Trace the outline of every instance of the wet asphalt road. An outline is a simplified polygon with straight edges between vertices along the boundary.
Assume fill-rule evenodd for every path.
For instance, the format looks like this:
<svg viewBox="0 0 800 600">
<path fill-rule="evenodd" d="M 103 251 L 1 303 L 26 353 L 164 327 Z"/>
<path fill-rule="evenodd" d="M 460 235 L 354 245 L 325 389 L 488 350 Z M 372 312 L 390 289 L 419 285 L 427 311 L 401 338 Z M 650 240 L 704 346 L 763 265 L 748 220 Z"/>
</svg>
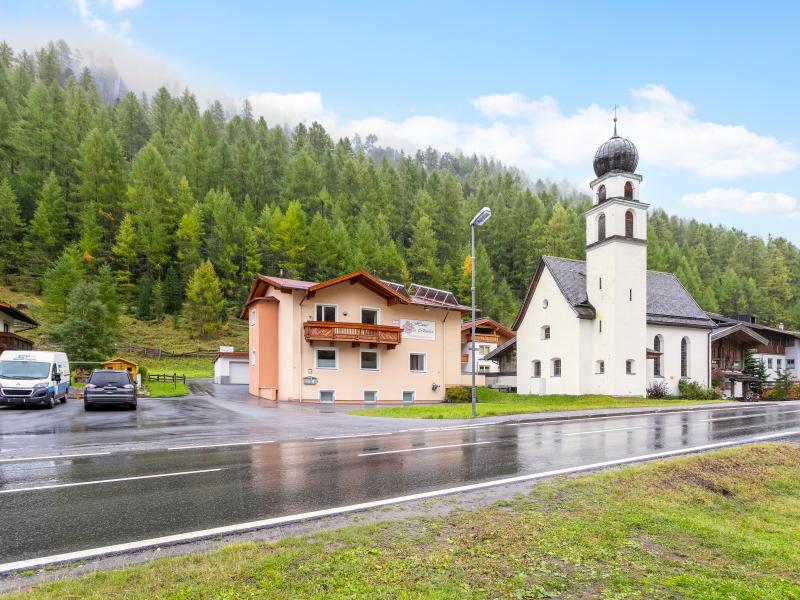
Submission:
<svg viewBox="0 0 800 600">
<path fill-rule="evenodd" d="M 800 405 L 790 404 L 632 416 L 606 417 L 576 421 L 483 423 L 451 428 L 388 432 L 320 440 L 278 441 L 250 438 L 257 443 L 233 446 L 197 447 L 200 442 L 163 449 L 108 448 L 96 456 L 12 459 L 0 458 L 0 563 L 14 561 L 344 505 L 489 480 L 732 440 L 743 441 L 764 434 L 786 432 L 790 439 L 800 440 Z M 215 444 L 234 443 L 216 436 Z"/>
</svg>

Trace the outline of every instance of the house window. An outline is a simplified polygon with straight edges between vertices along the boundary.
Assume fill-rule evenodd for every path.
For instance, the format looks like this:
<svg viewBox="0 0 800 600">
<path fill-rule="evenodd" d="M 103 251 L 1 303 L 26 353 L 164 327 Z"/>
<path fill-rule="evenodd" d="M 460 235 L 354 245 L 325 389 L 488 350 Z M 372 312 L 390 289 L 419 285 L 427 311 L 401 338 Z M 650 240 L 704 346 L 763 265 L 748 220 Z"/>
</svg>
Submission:
<svg viewBox="0 0 800 600">
<path fill-rule="evenodd" d="M 540 378 L 541 376 L 541 363 L 539 360 L 535 360 L 531 362 L 532 366 L 532 377 L 535 378 Z"/>
<path fill-rule="evenodd" d="M 5 322 L 3 324 L 3 329 L 5 333 L 10 333 L 10 324 Z"/>
<path fill-rule="evenodd" d="M 317 304 L 316 307 L 316 320 L 319 322 L 335 322 L 337 317 L 337 305 L 331 305 Z"/>
<path fill-rule="evenodd" d="M 363 390 L 363 402 L 377 402 L 378 398 L 378 390 Z"/>
<path fill-rule="evenodd" d="M 604 362 L 603 360 L 598 360 L 596 363 L 596 373 L 599 374 L 603 374 L 605 373 L 605 369 Z"/>
<path fill-rule="evenodd" d="M 604 185 L 600 185 L 598 189 L 598 203 L 602 203 L 606 201 L 606 189 Z"/>
<path fill-rule="evenodd" d="M 550 325 L 546 325 L 541 328 L 541 338 L 542 340 L 546 340 L 550 339 Z"/>
<path fill-rule="evenodd" d="M 323 403 L 331 403 L 335 402 L 335 390 L 319 390 L 319 401 Z"/>
<path fill-rule="evenodd" d="M 488 345 L 480 345 L 479 348 L 479 355 L 481 356 L 485 356 L 490 350 L 490 346 Z"/>
<path fill-rule="evenodd" d="M 409 371 L 414 372 L 422 373 L 426 372 L 427 367 L 426 362 L 427 357 L 426 353 L 410 353 L 409 358 Z"/>
<path fill-rule="evenodd" d="M 625 183 L 624 188 L 624 199 L 627 200 L 633 200 L 633 188 L 632 183 L 629 181 Z"/>
<path fill-rule="evenodd" d="M 795 367 L 795 359 L 787 359 L 786 362 L 786 366 L 787 370 L 790 369 L 792 369 L 792 371 Z"/>
<path fill-rule="evenodd" d="M 625 237 L 629 238 L 633 238 L 634 234 L 634 217 L 633 212 L 629 210 L 625 215 Z"/>
<path fill-rule="evenodd" d="M 402 401 L 405 403 L 410 403 L 415 401 L 415 391 L 403 391 L 402 394 Z"/>
<path fill-rule="evenodd" d="M 626 359 L 626 374 L 631 375 L 635 374 L 634 371 L 634 360 L 630 359 Z"/>
<path fill-rule="evenodd" d="M 360 355 L 360 368 L 363 370 L 371 370 L 376 371 L 380 369 L 380 355 L 378 351 L 372 350 L 361 350 Z"/>
<path fill-rule="evenodd" d="M 772 358 L 768 358 L 767 361 L 767 368 L 772 369 L 773 367 L 773 360 Z"/>
<path fill-rule="evenodd" d="M 256 351 L 255 349 L 251 351 L 251 366 L 256 366 L 257 362 L 256 361 Z"/>
<path fill-rule="evenodd" d="M 687 337 L 683 337 L 681 341 L 680 373 L 680 377 L 689 377 L 689 341 Z"/>
<path fill-rule="evenodd" d="M 478 369 L 480 373 L 486 373 L 490 372 L 490 365 L 479 365 L 479 369 Z"/>
<path fill-rule="evenodd" d="M 603 241 L 606 237 L 606 219 L 605 215 L 601 213 L 598 218 L 597 224 L 598 230 L 598 241 Z"/>
<path fill-rule="evenodd" d="M 779 370 L 783 369 L 782 368 L 782 359 L 776 359 L 776 368 Z"/>
<path fill-rule="evenodd" d="M 338 369 L 338 350 L 334 348 L 317 348 L 315 351 L 315 361 L 317 369 Z"/>
<path fill-rule="evenodd" d="M 379 309 L 371 308 L 361 308 L 361 324 L 378 325 L 379 323 Z"/>
<path fill-rule="evenodd" d="M 656 377 L 662 377 L 662 359 L 661 354 L 655 356 L 653 365 L 654 375 Z M 658 335 L 654 337 L 653 346 L 653 350 L 658 353 L 662 352 L 662 337 Z"/>
<path fill-rule="evenodd" d="M 251 326 L 255 326 L 256 322 L 256 310 L 254 307 L 250 312 L 250 324 Z"/>
<path fill-rule="evenodd" d="M 552 377 L 561 377 L 561 359 L 557 358 L 552 359 Z"/>
</svg>

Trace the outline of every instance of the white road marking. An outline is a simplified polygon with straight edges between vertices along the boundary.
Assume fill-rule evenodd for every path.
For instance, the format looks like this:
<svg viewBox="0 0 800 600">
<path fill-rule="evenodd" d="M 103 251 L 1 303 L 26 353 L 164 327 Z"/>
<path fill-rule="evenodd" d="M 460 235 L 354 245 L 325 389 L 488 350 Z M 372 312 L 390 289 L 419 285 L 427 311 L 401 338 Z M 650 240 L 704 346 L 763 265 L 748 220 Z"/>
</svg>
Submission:
<svg viewBox="0 0 800 600">
<path fill-rule="evenodd" d="M 359 454 L 358 457 L 390 454 L 412 452 L 430 450 L 449 448 L 468 446 L 482 445 L 485 444 L 498 443 L 498 441 L 482 441 L 480 442 L 474 442 L 468 443 L 421 447 L 405 449 L 372 452 Z"/>
<path fill-rule="evenodd" d="M 110 455 L 112 452 L 96 452 L 94 453 L 66 454 L 43 456 L 27 457 L 3 459 L 0 459 L 0 463 L 5 463 L 26 461 L 45 460 L 52 460 L 72 458 Z"/>
<path fill-rule="evenodd" d="M 800 410 L 790 410 L 792 411 L 787 411 L 760 413 L 749 413 L 745 415 L 737 415 L 725 417 L 721 417 L 706 419 L 699 420 L 699 422 L 710 422 L 728 420 L 743 419 L 747 419 L 756 417 L 769 416 L 781 416 L 785 414 L 798 413 Z"/>
<path fill-rule="evenodd" d="M 61 484 L 57 484 L 20 488 L 16 488 L 4 490 L 0 490 L 0 494 L 9 494 L 33 491 L 47 490 L 61 488 L 84 486 L 141 480 L 162 478 L 176 476 L 181 476 L 213 472 L 222 471 L 222 468 L 207 469 L 168 473 L 120 478 Z"/>
<path fill-rule="evenodd" d="M 192 449 L 199 449 L 223 447 L 238 446 L 242 446 L 274 443 L 274 440 L 259 440 L 255 441 L 251 441 L 227 443 L 200 445 L 192 445 L 172 447 L 168 447 L 167 450 L 172 451 Z"/>
<path fill-rule="evenodd" d="M 108 555 L 176 544 L 228 534 L 243 532 L 303 521 L 317 519 L 412 501 L 483 489 L 511 483 L 516 483 L 628 464 L 638 462 L 768 440 L 800 434 L 800 428 L 733 441 L 721 442 L 583 465 L 465 485 L 326 509 L 182 533 L 125 543 L 0 564 L 0 573 L 36 568 L 59 563 L 95 558 Z"/>
<path fill-rule="evenodd" d="M 623 431 L 644 429 L 648 429 L 648 427 L 637 426 L 633 427 L 629 427 L 615 428 L 596 430 L 576 432 L 566 433 L 560 434 L 563 436 L 571 436 L 591 434 L 610 432 L 619 431 Z"/>
<path fill-rule="evenodd" d="M 334 436 L 314 437 L 313 440 L 325 440 L 344 439 L 349 438 L 372 437 L 392 435 L 397 432 L 382 432 L 380 433 L 351 434 L 338 436 Z"/>
</svg>

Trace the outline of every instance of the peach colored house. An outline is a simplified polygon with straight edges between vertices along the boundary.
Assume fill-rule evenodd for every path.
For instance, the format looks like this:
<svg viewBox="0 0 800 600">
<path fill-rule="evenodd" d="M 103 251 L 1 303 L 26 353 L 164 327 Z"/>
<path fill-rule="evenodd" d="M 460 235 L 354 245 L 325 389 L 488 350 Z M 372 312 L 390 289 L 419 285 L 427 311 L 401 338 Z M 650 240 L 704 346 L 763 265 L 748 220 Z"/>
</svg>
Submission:
<svg viewBox="0 0 800 600">
<path fill-rule="evenodd" d="M 250 393 L 263 398 L 284 401 L 354 403 L 444 402 L 446 387 L 460 384 L 461 315 L 470 309 L 458 303 L 452 293 L 414 284 L 408 287 L 379 279 L 363 271 L 357 271 L 338 278 L 318 283 L 257 275 L 240 318 L 249 320 Z"/>
</svg>

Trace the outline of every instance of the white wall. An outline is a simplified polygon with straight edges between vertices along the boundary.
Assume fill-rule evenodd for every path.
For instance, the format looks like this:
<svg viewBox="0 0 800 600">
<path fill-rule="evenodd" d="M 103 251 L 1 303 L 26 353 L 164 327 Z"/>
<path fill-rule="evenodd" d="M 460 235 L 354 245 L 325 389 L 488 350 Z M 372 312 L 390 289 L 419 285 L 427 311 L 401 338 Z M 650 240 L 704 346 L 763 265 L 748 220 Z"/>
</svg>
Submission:
<svg viewBox="0 0 800 600">
<path fill-rule="evenodd" d="M 581 321 L 564 297 L 548 269 L 545 266 L 524 318 L 517 329 L 517 391 L 522 394 L 580 394 L 582 377 L 585 379 L 585 368 L 581 364 L 581 342 L 580 333 Z M 561 358 L 561 377 L 551 377 L 552 358 Z M 532 360 L 541 360 L 541 379 L 532 378 Z M 544 324 L 550 326 L 550 340 L 541 340 L 541 328 Z M 544 299 L 548 302 L 547 309 L 543 308 Z"/>
<path fill-rule="evenodd" d="M 654 325 L 647 325 L 647 347 L 652 348 L 655 336 L 660 334 L 663 338 L 662 351 L 662 378 L 657 378 L 653 376 L 654 360 L 647 360 L 647 377 L 648 385 L 654 381 L 665 381 L 669 387 L 669 394 L 678 395 L 678 383 L 680 379 L 681 340 L 685 337 L 689 338 L 689 364 L 688 379 L 695 381 L 707 388 L 710 384 L 708 376 L 710 366 L 709 347 L 709 330 L 695 328 Z"/>
</svg>

